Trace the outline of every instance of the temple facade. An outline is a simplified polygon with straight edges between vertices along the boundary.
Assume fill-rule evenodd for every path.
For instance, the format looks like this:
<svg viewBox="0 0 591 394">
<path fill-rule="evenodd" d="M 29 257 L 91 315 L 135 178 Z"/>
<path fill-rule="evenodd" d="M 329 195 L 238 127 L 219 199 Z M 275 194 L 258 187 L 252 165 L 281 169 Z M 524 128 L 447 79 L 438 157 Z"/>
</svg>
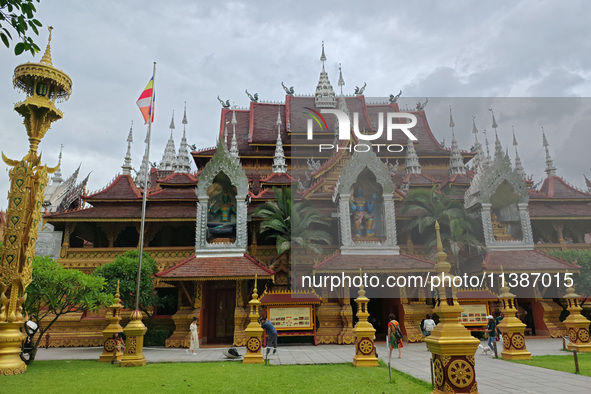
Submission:
<svg viewBox="0 0 591 394">
<path fill-rule="evenodd" d="M 352 343 L 355 307 L 348 287 L 335 292 L 327 288 L 299 288 L 291 281 L 304 275 L 358 275 L 360 271 L 384 279 L 389 276 L 413 275 L 425 278 L 436 270 L 424 236 L 406 229 L 417 213 L 400 209 L 405 198 L 412 190 L 433 188 L 463 203 L 468 212 L 478 218 L 481 252 L 461 258 L 462 271 L 481 276 L 486 273 L 578 272 L 579 267 L 546 254 L 550 250 L 589 249 L 584 236 L 591 232 L 591 194 L 573 187 L 556 173 L 545 134 L 539 151 L 545 150 L 547 177 L 536 188 L 521 164 L 514 137 L 515 155 L 513 162 L 496 137 L 493 154 L 485 152 L 474 123 L 475 139 L 470 150 L 459 150 L 450 110 L 451 148 L 437 142 L 447 131 L 431 131 L 426 100 L 415 108 L 400 110 L 397 95 L 382 103 L 369 103 L 359 87 L 353 95 L 343 95 L 344 77 L 339 74 L 340 95 L 334 91 L 324 66 L 326 55 L 322 47 L 322 68 L 314 95 L 296 95 L 293 87 L 287 88 L 284 103 L 265 103 L 252 96 L 248 109 L 231 108 L 222 102 L 217 146 L 188 152 L 187 135 L 191 133 L 185 110 L 181 143 L 176 151 L 174 115 L 170 125 L 170 137 L 159 165 L 150 168 L 145 159 L 133 178 L 131 160 L 132 129 L 127 140 L 128 146 L 121 173 L 100 191 L 85 194 L 76 208 L 46 213 L 45 221 L 61 234 L 59 263 L 89 273 L 128 250 L 138 248 L 142 194 L 148 188 L 144 249 L 157 261 L 160 271 L 155 279 L 158 291 L 178 297 L 175 310 L 157 311 L 155 316 L 174 331 L 165 345 L 175 347 L 188 346 L 189 324 L 194 316 L 198 317 L 200 341 L 204 344 L 232 343 L 241 347 L 246 341 L 244 330 L 248 322 L 248 301 L 257 280 L 262 305 L 284 335 L 305 335 L 316 343 Z M 259 205 L 274 200 L 273 187 L 297 185 L 297 199 L 309 201 L 328 220 L 332 244 L 323 246 L 320 256 L 306 249 L 278 256 L 276 245 L 259 234 L 261 219 L 252 214 Z M 429 289 L 409 285 L 368 291 L 370 320 L 380 335 L 385 334 L 388 313 L 395 312 L 409 341 L 422 341 L 418 322 L 433 309 Z M 565 328 L 558 318 L 563 307 L 541 285 L 515 290 L 522 319 L 534 335 L 563 336 Z M 100 313 L 73 315 L 50 330 L 50 346 L 100 345 L 105 321 Z M 354 115 L 350 140 L 339 139 L 339 121 L 314 130 L 312 143 L 334 147 L 322 151 L 312 150 L 308 137 L 313 113 L 330 108 Z M 498 296 L 500 285 L 458 289 L 458 299 L 474 314 L 499 312 Z M 393 112 L 412 113 L 418 122 L 412 129 L 416 142 L 403 133 L 385 134 L 365 144 L 369 149 L 352 149 L 361 142 L 360 135 L 373 135 L 385 125 L 382 115 Z M 467 314 L 465 324 L 477 329 L 481 324 Z M 376 146 L 398 145 L 404 149 L 376 151 Z M 148 186 L 142 183 L 148 171 Z"/>
</svg>

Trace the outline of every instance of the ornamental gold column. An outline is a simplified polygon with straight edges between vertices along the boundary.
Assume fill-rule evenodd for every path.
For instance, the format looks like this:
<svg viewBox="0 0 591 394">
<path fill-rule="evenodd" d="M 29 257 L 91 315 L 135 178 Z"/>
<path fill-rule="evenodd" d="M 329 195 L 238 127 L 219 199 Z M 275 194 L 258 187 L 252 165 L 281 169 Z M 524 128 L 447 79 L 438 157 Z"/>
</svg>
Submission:
<svg viewBox="0 0 591 394">
<path fill-rule="evenodd" d="M 439 225 L 436 221 L 437 246 L 438 250 L 436 256 L 437 262 L 435 266 L 437 272 L 437 277 L 432 278 L 432 285 L 437 288 L 436 305 L 433 311 L 439 316 L 440 322 L 433 330 L 430 336 L 424 340 L 432 353 L 435 388 L 432 393 L 477 393 L 478 391 L 475 375 L 475 352 L 479 344 L 479 340 L 473 337 L 467 329 L 458 321 L 463 310 L 458 302 L 456 294 L 457 289 L 453 285 L 454 276 L 449 274 L 451 266 L 446 260 L 447 255 L 443 251 Z"/>
<path fill-rule="evenodd" d="M 257 286 L 257 280 L 255 274 L 255 286 L 253 292 L 252 298 L 249 302 L 250 313 L 249 316 L 250 322 L 245 330 L 246 338 L 247 336 L 246 347 L 246 353 L 243 359 L 243 363 L 248 364 L 261 364 L 265 362 L 261 351 L 262 345 L 262 338 L 263 330 L 258 321 L 259 315 L 258 310 L 260 303 L 258 299 Z"/>
<path fill-rule="evenodd" d="M 503 350 L 501 354 L 503 359 L 516 359 L 520 360 L 527 359 L 531 359 L 531 353 L 526 349 L 524 333 L 526 325 L 519 320 L 515 315 L 517 311 L 515 304 L 515 295 L 510 292 L 510 288 L 506 286 L 501 288 L 501 293 L 498 297 L 502 304 L 502 311 L 505 317 L 501 321 L 498 326 L 502 333 L 503 341 Z"/>
<path fill-rule="evenodd" d="M 357 367 L 378 367 L 378 362 L 373 339 L 376 331 L 368 320 L 369 314 L 367 307 L 370 300 L 365 296 L 366 292 L 362 283 L 358 292 L 358 296 L 355 300 L 357 304 L 357 313 L 358 321 L 353 330 L 355 337 L 355 355 L 353 359 L 353 365 Z"/>
<path fill-rule="evenodd" d="M 0 375 L 9 375 L 22 373 L 26 370 L 26 366 L 19 356 L 21 343 L 25 336 L 19 330 L 25 322 L 26 318 L 23 314 L 23 305 L 26 299 L 25 290 L 32 280 L 32 263 L 35 253 L 35 245 L 44 197 L 44 190 L 48 180 L 48 174 L 55 172 L 57 168 L 50 168 L 40 164 L 41 156 L 38 152 L 38 146 L 53 122 L 64 116 L 54 103 L 67 100 L 71 94 L 72 82 L 69 76 L 52 65 L 50 45 L 52 28 L 50 26 L 48 44 L 44 55 L 39 63 L 26 63 L 15 67 L 13 81 L 14 87 L 27 95 L 26 99 L 13 107 L 23 118 L 29 141 L 29 152 L 20 160 L 11 160 L 2 153 L 2 159 L 11 168 L 9 172 L 10 185 L 8 208 L 6 213 L 7 223 L 0 263 Z"/>
<path fill-rule="evenodd" d="M 123 331 L 126 337 L 125 348 L 125 352 L 119 364 L 122 367 L 129 367 L 142 366 L 146 365 L 146 359 L 143 350 L 144 334 L 146 333 L 147 329 L 142 322 L 142 312 L 139 310 L 134 310 L 130 316 L 130 321 L 124 329 Z"/>
<path fill-rule="evenodd" d="M 118 333 L 123 331 L 123 327 L 119 324 L 121 320 L 120 312 L 123 307 L 121 303 L 119 291 L 119 282 L 118 280 L 115 298 L 115 302 L 109 306 L 109 312 L 106 318 L 110 323 L 102 332 L 103 336 L 103 351 L 99 358 L 100 362 L 120 361 L 122 356 L 121 351 L 117 347 L 116 339 L 113 338 L 113 334 Z M 113 353 L 115 353 L 115 357 L 113 357 Z"/>
<path fill-rule="evenodd" d="M 566 291 L 567 294 L 563 297 L 567 300 L 568 305 L 567 309 L 570 313 L 568 317 L 563 322 L 567 328 L 567 332 L 569 336 L 570 342 L 567 349 L 571 350 L 575 349 L 580 352 L 591 352 L 591 345 L 589 331 L 589 325 L 591 322 L 579 312 L 583 309 L 579 304 L 580 296 L 574 293 L 574 289 L 570 286 Z"/>
</svg>

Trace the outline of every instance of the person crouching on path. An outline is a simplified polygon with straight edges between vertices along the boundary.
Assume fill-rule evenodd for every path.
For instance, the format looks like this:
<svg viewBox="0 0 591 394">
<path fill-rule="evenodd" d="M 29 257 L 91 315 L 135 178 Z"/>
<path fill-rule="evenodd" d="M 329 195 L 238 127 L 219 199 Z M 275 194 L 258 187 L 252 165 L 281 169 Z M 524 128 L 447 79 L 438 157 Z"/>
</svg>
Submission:
<svg viewBox="0 0 591 394">
<path fill-rule="evenodd" d="M 113 333 L 113 338 L 116 342 L 116 346 L 114 351 L 113 352 L 113 356 L 110 364 L 114 364 L 117 358 L 117 355 L 120 351 L 123 355 L 125 352 L 125 344 L 126 336 L 124 332 L 119 332 L 114 334 Z"/>
<path fill-rule="evenodd" d="M 390 321 L 388 324 L 388 332 L 389 354 L 390 359 L 393 347 L 396 346 L 398 349 L 399 354 L 398 358 L 402 358 L 401 353 L 401 348 L 403 347 L 402 340 L 402 333 L 400 329 L 400 324 L 395 319 L 395 315 L 390 313 L 389 317 Z"/>
<path fill-rule="evenodd" d="M 259 324 L 260 322 L 262 328 L 265 330 L 268 337 L 267 342 L 267 346 L 268 348 L 272 345 L 274 349 L 272 354 L 276 354 L 277 348 L 277 331 L 270 321 L 269 321 L 264 317 L 260 317 L 259 320 Z"/>
</svg>

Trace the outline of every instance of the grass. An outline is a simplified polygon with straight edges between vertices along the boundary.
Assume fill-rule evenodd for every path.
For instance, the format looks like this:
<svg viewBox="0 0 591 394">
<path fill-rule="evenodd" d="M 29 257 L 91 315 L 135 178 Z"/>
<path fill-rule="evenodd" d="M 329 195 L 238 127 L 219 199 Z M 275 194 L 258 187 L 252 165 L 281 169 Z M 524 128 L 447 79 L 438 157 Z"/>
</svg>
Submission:
<svg viewBox="0 0 591 394">
<path fill-rule="evenodd" d="M 574 358 L 571 351 L 571 355 L 555 355 L 533 356 L 532 360 L 511 360 L 511 361 L 543 368 L 566 372 L 575 373 L 575 367 Z M 591 376 L 591 353 L 577 353 L 580 371 L 580 375 Z"/>
<path fill-rule="evenodd" d="M 399 393 L 428 393 L 432 390 L 430 384 L 392 369 L 393 384 L 389 382 L 388 368 L 382 361 L 377 368 L 356 368 L 349 364 L 303 365 L 270 366 L 258 365 L 245 365 L 239 362 L 207 363 L 156 363 L 134 368 L 124 368 L 94 361 L 35 361 L 23 375 L 0 377 L 0 390 L 3 394 L 12 393 L 41 392 L 45 394 L 71 392 L 96 393 L 188 392 L 261 393 L 267 392 L 280 393 L 301 393 L 324 392 L 353 393 L 378 393 L 395 391 Z"/>
</svg>

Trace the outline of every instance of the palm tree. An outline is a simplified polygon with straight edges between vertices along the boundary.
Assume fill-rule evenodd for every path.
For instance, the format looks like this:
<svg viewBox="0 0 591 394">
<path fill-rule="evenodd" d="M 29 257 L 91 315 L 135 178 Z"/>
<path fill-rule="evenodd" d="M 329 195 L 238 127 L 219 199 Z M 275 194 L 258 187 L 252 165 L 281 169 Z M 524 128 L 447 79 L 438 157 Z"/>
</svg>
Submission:
<svg viewBox="0 0 591 394">
<path fill-rule="evenodd" d="M 276 240 L 277 253 L 280 255 L 296 247 L 308 248 L 319 255 L 321 252 L 320 244 L 330 244 L 331 240 L 330 234 L 323 230 L 317 230 L 312 228 L 319 225 L 325 226 L 329 223 L 321 216 L 311 202 L 307 201 L 296 202 L 292 205 L 291 187 L 281 187 L 281 189 L 274 187 L 275 201 L 264 203 L 255 210 L 254 215 L 263 219 L 258 233 L 265 234 L 270 238 Z"/>
<path fill-rule="evenodd" d="M 429 248 L 435 247 L 436 241 L 434 228 L 436 220 L 440 224 L 442 241 L 447 249 L 455 258 L 456 270 L 459 274 L 459 260 L 461 252 L 474 247 L 477 253 L 481 253 L 483 249 L 482 244 L 477 237 L 478 226 L 475 218 L 466 211 L 461 201 L 451 199 L 447 193 L 438 192 L 435 186 L 431 189 L 417 189 L 410 192 L 403 201 L 401 212 L 406 213 L 410 212 L 416 215 L 405 228 L 409 234 L 416 229 L 421 236 L 429 229 L 428 235 L 425 239 L 425 245 Z"/>
</svg>

